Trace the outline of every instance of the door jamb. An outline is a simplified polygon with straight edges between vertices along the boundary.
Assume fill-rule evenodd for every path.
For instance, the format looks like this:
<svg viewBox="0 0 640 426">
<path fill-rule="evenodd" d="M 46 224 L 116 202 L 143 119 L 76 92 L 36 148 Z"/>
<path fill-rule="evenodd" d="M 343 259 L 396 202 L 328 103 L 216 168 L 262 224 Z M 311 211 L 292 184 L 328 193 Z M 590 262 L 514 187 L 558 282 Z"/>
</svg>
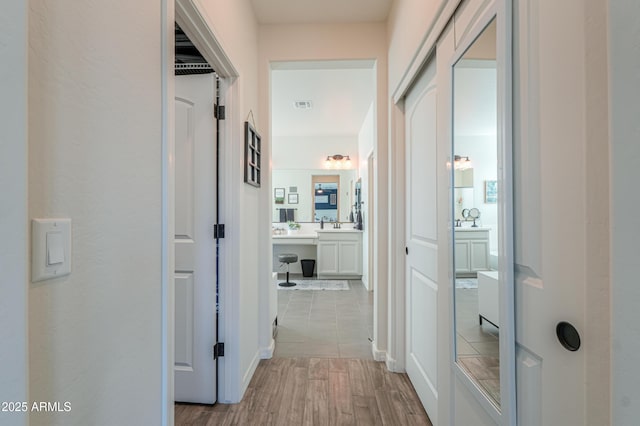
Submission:
<svg viewBox="0 0 640 426">
<path fill-rule="evenodd" d="M 368 221 L 370 225 L 368 228 L 367 267 L 367 286 L 369 291 L 374 291 L 374 278 L 375 270 L 374 265 L 375 259 L 374 254 L 375 240 L 375 229 L 373 226 L 375 214 L 374 203 L 376 193 L 375 192 L 376 188 L 374 184 L 375 178 L 374 161 L 375 163 L 375 151 L 373 148 L 367 156 L 367 183 L 368 187 L 367 202 L 366 210 L 368 214 Z"/>
</svg>

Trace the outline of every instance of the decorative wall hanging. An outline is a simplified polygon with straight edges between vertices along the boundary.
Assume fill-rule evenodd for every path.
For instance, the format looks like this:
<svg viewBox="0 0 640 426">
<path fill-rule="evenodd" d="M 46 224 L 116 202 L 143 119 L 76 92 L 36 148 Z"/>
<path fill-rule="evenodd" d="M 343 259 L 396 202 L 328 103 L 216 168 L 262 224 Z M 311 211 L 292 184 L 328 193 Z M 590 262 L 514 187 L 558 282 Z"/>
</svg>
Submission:
<svg viewBox="0 0 640 426">
<path fill-rule="evenodd" d="M 285 188 L 274 188 L 274 200 L 275 204 L 284 204 L 285 196 Z"/>
<path fill-rule="evenodd" d="M 288 196 L 288 203 L 291 204 L 298 204 L 298 194 L 296 193 L 289 193 Z"/>
<path fill-rule="evenodd" d="M 245 159 L 244 182 L 256 187 L 261 187 L 261 138 L 253 126 L 247 121 L 245 123 Z M 284 193 L 282 197 L 284 199 Z"/>
<path fill-rule="evenodd" d="M 485 182 L 485 203 L 488 204 L 492 204 L 497 203 L 497 198 L 498 194 L 497 187 L 497 181 L 495 180 L 488 180 L 486 181 Z"/>
</svg>

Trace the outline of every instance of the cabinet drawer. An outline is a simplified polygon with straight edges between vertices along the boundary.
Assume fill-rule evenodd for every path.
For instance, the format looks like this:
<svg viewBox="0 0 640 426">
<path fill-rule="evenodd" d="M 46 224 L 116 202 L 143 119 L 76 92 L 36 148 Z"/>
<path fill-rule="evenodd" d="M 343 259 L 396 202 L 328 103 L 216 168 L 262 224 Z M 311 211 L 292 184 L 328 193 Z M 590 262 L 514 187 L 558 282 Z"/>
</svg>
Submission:
<svg viewBox="0 0 640 426">
<path fill-rule="evenodd" d="M 319 241 L 360 241 L 362 233 L 358 232 L 346 232 L 317 232 Z"/>
</svg>

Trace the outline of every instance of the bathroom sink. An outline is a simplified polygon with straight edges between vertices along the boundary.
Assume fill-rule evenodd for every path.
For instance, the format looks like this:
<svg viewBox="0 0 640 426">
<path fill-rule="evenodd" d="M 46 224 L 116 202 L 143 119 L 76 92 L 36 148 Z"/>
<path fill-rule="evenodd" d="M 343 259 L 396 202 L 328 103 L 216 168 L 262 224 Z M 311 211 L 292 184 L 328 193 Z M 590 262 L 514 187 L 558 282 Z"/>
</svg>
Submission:
<svg viewBox="0 0 640 426">
<path fill-rule="evenodd" d="M 338 229 L 330 228 L 318 229 L 315 231 L 319 233 L 322 232 L 362 232 L 362 230 L 355 229 L 351 227 L 345 227 L 341 228 L 336 228 Z"/>
</svg>

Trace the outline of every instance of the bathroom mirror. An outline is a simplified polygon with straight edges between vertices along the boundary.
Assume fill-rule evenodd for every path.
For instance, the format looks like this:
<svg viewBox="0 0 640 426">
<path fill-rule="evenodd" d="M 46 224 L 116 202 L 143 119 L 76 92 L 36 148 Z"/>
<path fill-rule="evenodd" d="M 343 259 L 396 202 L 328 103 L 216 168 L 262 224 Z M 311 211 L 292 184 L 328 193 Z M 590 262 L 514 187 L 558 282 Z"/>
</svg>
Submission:
<svg viewBox="0 0 640 426">
<path fill-rule="evenodd" d="M 452 170 L 453 276 L 455 322 L 455 362 L 466 377 L 471 380 L 497 410 L 501 409 L 501 380 L 500 335 L 501 331 L 499 270 L 500 228 L 498 210 L 498 203 L 489 204 L 485 202 L 484 193 L 485 182 L 498 180 L 498 104 L 496 19 L 492 19 L 453 65 L 453 115 Z"/>
<path fill-rule="evenodd" d="M 275 188 L 284 188 L 286 193 L 282 204 L 277 203 L 272 198 L 272 222 L 280 222 L 284 217 L 286 222 L 292 213 L 296 222 L 319 222 L 323 215 L 315 214 L 316 200 L 315 194 L 316 184 L 321 184 L 323 188 L 325 183 L 336 183 L 333 189 L 337 191 L 336 205 L 331 205 L 331 200 L 327 197 L 327 205 L 318 207 L 336 207 L 330 210 L 331 217 L 337 219 L 341 222 L 348 222 L 351 211 L 351 207 L 354 203 L 354 189 L 356 177 L 356 170 L 350 169 L 337 170 L 315 169 L 273 169 L 272 174 L 272 193 Z M 290 194 L 297 194 L 297 204 L 288 203 Z M 286 215 L 281 214 L 284 209 Z"/>
</svg>

